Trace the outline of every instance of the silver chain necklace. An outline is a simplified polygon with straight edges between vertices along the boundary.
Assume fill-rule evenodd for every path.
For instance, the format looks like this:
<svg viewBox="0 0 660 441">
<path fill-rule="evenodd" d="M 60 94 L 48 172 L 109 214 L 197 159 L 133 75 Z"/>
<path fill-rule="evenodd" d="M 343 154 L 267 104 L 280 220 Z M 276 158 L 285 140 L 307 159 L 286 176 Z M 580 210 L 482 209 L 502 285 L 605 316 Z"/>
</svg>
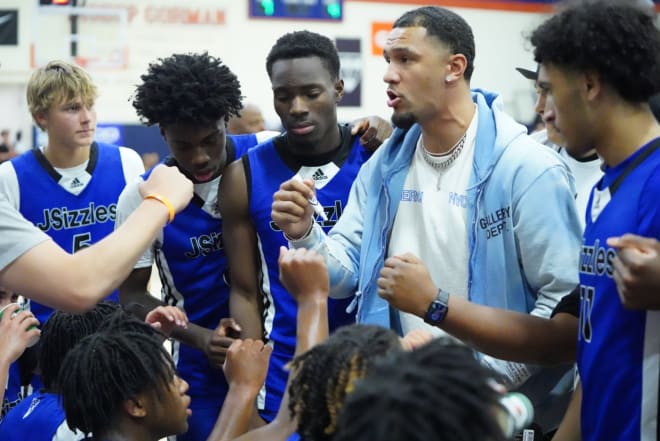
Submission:
<svg viewBox="0 0 660 441">
<path fill-rule="evenodd" d="M 446 155 L 436 156 L 428 152 L 423 143 L 422 140 L 421 145 L 422 156 L 426 163 L 439 172 L 443 172 L 454 163 L 462 151 L 466 141 L 467 131 L 462 136 Z M 440 186 L 442 173 L 438 173 L 437 190 L 440 190 Z M 448 157 L 441 162 L 436 161 L 441 157 Z"/>
</svg>

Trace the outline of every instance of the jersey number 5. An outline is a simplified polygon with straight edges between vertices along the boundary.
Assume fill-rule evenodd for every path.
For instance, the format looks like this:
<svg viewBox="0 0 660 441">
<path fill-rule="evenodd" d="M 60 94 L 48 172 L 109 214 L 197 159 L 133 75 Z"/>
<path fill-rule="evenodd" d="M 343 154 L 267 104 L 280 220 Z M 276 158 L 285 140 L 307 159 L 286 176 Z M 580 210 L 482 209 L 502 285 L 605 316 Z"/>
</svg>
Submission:
<svg viewBox="0 0 660 441">
<path fill-rule="evenodd" d="M 84 233 L 78 234 L 73 236 L 73 244 L 72 249 L 74 253 L 78 251 L 91 245 L 91 233 L 87 232 L 88 233 Z"/>
</svg>

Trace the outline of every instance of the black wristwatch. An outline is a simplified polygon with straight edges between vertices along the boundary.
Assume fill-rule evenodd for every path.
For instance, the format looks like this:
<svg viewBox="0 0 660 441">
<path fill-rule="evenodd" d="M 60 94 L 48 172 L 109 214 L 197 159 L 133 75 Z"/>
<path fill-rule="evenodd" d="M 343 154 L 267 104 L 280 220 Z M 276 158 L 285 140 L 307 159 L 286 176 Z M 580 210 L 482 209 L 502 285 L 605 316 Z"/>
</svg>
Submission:
<svg viewBox="0 0 660 441">
<path fill-rule="evenodd" d="M 440 288 L 435 299 L 431 303 L 426 312 L 424 316 L 424 321 L 429 324 L 436 326 L 440 324 L 444 319 L 448 311 L 449 293 Z"/>
</svg>

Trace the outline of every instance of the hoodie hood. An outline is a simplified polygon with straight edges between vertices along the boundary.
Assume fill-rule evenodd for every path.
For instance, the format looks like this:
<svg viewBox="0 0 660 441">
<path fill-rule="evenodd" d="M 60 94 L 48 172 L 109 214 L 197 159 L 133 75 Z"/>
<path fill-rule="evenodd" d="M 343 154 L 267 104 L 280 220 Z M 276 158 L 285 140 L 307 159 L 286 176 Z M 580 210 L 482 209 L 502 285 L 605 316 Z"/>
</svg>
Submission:
<svg viewBox="0 0 660 441">
<path fill-rule="evenodd" d="M 503 100 L 498 94 L 480 89 L 473 89 L 472 94 L 473 101 L 477 104 L 479 118 L 477 132 L 477 139 L 474 157 L 474 173 L 470 184 L 477 184 L 487 177 L 508 146 L 517 138 L 528 134 L 525 126 L 517 122 L 510 116 L 503 111 Z"/>
</svg>

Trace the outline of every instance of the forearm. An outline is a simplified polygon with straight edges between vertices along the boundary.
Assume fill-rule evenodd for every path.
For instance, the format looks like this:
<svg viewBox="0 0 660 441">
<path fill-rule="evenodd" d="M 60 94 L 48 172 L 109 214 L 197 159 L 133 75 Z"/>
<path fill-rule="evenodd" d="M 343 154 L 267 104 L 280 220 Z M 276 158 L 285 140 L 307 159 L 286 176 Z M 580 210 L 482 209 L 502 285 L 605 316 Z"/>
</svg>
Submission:
<svg viewBox="0 0 660 441">
<path fill-rule="evenodd" d="M 442 329 L 483 353 L 504 360 L 542 364 L 555 364 L 574 361 L 577 332 L 577 318 L 567 314 L 559 314 L 551 319 L 547 319 L 521 313 L 474 304 L 465 299 L 455 295 L 450 295 L 448 312 L 441 325 Z"/>
<path fill-rule="evenodd" d="M 326 340 L 329 334 L 329 330 L 327 304 L 327 299 L 318 300 L 316 299 L 310 299 L 298 305 L 296 346 L 295 351 L 296 355 L 302 354 L 314 346 Z"/>
<path fill-rule="evenodd" d="M 130 293 L 126 293 L 120 289 L 120 302 L 133 314 L 140 319 L 144 320 L 147 314 L 152 310 L 160 306 L 165 306 L 165 303 L 152 295 L 147 291 L 142 291 L 142 293 L 134 292 Z"/>
<path fill-rule="evenodd" d="M 260 306 L 258 302 L 260 294 L 249 294 L 235 290 L 230 293 L 230 315 L 241 326 L 241 338 L 263 339 L 263 326 Z"/>
<path fill-rule="evenodd" d="M 328 338 L 329 332 L 327 305 L 327 298 L 309 298 L 298 305 L 295 356 L 300 355 Z M 293 370 L 289 375 L 284 395 L 274 422 L 280 426 L 280 430 L 287 432 L 287 436 L 294 432 L 297 424 L 296 420 L 292 419 L 289 409 L 289 385 L 297 373 Z"/>
<path fill-rule="evenodd" d="M 82 250 L 71 256 L 76 260 L 76 264 L 90 274 L 90 278 L 96 281 L 95 285 L 105 280 L 105 289 L 111 290 L 126 278 L 135 263 L 149 246 L 168 220 L 168 211 L 166 206 L 160 202 L 152 199 L 146 199 L 140 205 L 122 225 L 118 227 L 113 235 L 104 239 L 96 245 Z"/>
<path fill-rule="evenodd" d="M 284 441 L 288 439 L 295 430 L 295 427 L 290 426 L 288 423 L 283 423 L 280 421 L 278 416 L 270 423 L 266 425 L 250 431 L 237 438 L 234 438 L 234 441 L 261 441 L 265 440 L 272 441 Z"/>
<path fill-rule="evenodd" d="M 358 282 L 358 275 L 356 259 L 352 259 L 347 250 L 352 249 L 337 241 L 340 233 L 338 231 L 331 239 L 327 236 L 319 225 L 315 223 L 309 235 L 302 239 L 289 241 L 289 248 L 304 248 L 315 251 L 325 259 L 330 280 L 330 298 L 346 298 L 354 295 Z"/>
<path fill-rule="evenodd" d="M 214 331 L 189 322 L 187 328 L 181 328 L 177 327 L 172 330 L 171 337 L 180 342 L 206 353 L 206 343 L 209 337 Z"/>
<path fill-rule="evenodd" d="M 3 284 L 12 287 L 31 299 L 57 309 L 73 312 L 83 312 L 91 308 L 120 284 L 128 275 L 136 262 L 168 219 L 168 209 L 158 201 L 146 199 L 117 231 L 99 242 L 72 255 L 65 252 L 52 241 L 42 242 L 18 258 L 3 271 Z"/>
<path fill-rule="evenodd" d="M 247 432 L 249 428 L 252 416 L 255 411 L 255 401 L 258 391 L 250 388 L 234 385 L 230 385 L 220 413 L 212 431 L 207 440 L 208 441 L 221 441 L 230 440 Z"/>
<path fill-rule="evenodd" d="M 556 433 L 553 438 L 553 441 L 581 441 L 581 433 L 580 418 L 582 394 L 581 383 L 578 383 L 575 389 L 568 407 L 560 425 Z"/>
</svg>

